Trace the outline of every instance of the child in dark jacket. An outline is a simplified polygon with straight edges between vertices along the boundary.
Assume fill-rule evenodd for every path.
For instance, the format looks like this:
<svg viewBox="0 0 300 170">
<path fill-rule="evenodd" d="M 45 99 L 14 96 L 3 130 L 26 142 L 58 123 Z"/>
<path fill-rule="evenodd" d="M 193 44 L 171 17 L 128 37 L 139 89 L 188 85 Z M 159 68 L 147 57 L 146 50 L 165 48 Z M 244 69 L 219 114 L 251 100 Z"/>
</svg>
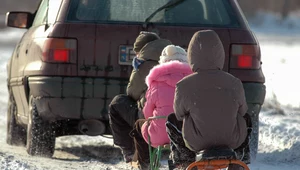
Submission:
<svg viewBox="0 0 300 170">
<path fill-rule="evenodd" d="M 143 117 L 143 114 L 141 114 L 144 104 L 145 100 L 145 93 L 147 89 L 147 86 L 145 82 L 145 79 L 149 72 L 158 62 L 161 52 L 166 46 L 171 44 L 170 40 L 161 39 L 157 34 L 150 32 L 141 32 L 135 41 L 133 50 L 138 55 L 134 59 L 132 64 L 133 68 L 129 81 L 127 88 L 127 94 L 121 94 L 114 97 L 109 106 L 109 110 L 110 126 L 113 134 L 114 144 L 120 147 L 122 151 L 124 158 L 125 162 L 131 162 L 135 151 L 133 138 L 129 134 L 133 128 L 136 120 Z"/>
<path fill-rule="evenodd" d="M 167 130 L 170 136 L 171 141 L 175 142 L 175 146 L 179 147 L 179 151 L 183 150 L 185 152 L 184 156 L 181 156 L 174 152 L 170 155 L 178 159 L 174 162 L 190 162 L 194 160 L 195 153 L 205 149 L 222 146 L 227 146 L 233 149 L 237 148 L 245 141 L 247 134 L 247 126 L 244 117 L 247 111 L 247 106 L 243 86 L 239 79 L 226 72 L 222 71 L 225 58 L 225 54 L 223 46 L 217 34 L 211 30 L 203 30 L 195 33 L 190 41 L 188 49 L 188 59 L 190 66 L 194 73 L 186 77 L 177 83 L 174 102 L 174 108 L 175 114 L 168 115 Z M 177 132 L 171 127 L 175 127 L 180 130 Z M 185 155 L 190 155 L 190 159 Z"/>
</svg>

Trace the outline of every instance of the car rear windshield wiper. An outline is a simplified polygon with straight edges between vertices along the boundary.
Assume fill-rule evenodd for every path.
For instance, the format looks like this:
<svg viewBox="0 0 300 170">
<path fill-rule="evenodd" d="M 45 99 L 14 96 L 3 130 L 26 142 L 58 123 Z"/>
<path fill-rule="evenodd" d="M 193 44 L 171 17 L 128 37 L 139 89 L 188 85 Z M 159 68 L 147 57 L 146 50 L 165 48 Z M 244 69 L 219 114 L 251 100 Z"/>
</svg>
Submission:
<svg viewBox="0 0 300 170">
<path fill-rule="evenodd" d="M 156 14 L 164 9 L 174 7 L 183 2 L 185 0 L 170 0 L 169 2 L 159 8 L 155 11 L 148 17 L 146 18 L 144 22 L 143 27 L 146 28 L 149 22 Z"/>
</svg>

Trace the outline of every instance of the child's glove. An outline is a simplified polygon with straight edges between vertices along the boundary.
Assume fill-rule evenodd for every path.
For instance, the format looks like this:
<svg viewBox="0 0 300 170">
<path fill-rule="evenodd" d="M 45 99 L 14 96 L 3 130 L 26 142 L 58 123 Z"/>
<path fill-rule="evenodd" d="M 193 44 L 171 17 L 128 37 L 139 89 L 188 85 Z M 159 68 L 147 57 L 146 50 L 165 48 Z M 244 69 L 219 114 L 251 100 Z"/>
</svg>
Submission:
<svg viewBox="0 0 300 170">
<path fill-rule="evenodd" d="M 145 61 L 140 59 L 139 59 L 136 57 L 134 57 L 132 63 L 132 67 L 133 65 L 134 70 L 137 70 L 140 65 Z"/>
</svg>

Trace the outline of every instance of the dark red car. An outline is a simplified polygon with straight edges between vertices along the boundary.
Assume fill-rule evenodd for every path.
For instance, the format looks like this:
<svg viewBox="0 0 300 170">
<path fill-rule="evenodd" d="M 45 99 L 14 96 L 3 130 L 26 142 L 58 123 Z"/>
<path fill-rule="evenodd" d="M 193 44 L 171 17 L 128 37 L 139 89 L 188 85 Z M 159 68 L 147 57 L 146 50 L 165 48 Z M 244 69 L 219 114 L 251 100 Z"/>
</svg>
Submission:
<svg viewBox="0 0 300 170">
<path fill-rule="evenodd" d="M 16 47 L 8 63 L 7 71 L 8 75 L 7 83 L 9 92 L 9 99 L 7 141 L 10 144 L 26 144 L 27 150 L 30 155 L 53 156 L 56 136 L 79 134 L 98 135 L 111 134 L 108 119 L 108 106 L 112 98 L 117 94 L 124 93 L 132 69 L 131 61 L 134 56 L 132 45 L 140 31 L 150 31 L 158 33 L 160 37 L 171 40 L 175 44 L 186 48 L 192 36 L 197 30 L 212 29 L 216 31 L 222 40 L 226 54 L 224 70 L 241 79 L 244 85 L 247 100 L 254 127 L 252 132 L 251 149 L 255 155 L 257 151 L 258 139 L 258 120 L 260 109 L 265 97 L 265 80 L 261 67 L 261 56 L 259 44 L 250 29 L 236 0 L 162 0 L 158 1 L 136 0 L 42 0 L 37 10 L 34 14 L 26 12 L 8 12 L 7 17 L 7 26 L 28 29 Z"/>
</svg>

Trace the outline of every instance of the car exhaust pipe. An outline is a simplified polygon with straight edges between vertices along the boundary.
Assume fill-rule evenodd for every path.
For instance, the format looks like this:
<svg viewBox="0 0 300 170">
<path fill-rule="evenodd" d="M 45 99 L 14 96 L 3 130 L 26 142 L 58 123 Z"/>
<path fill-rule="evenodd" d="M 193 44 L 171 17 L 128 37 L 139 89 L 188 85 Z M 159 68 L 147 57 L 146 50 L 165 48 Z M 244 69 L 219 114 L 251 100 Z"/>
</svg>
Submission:
<svg viewBox="0 0 300 170">
<path fill-rule="evenodd" d="M 96 136 L 101 135 L 105 133 L 106 128 L 104 123 L 98 120 L 92 119 L 88 120 L 84 120 L 80 122 L 79 121 L 78 127 L 80 132 L 85 135 L 92 136 Z"/>
</svg>

